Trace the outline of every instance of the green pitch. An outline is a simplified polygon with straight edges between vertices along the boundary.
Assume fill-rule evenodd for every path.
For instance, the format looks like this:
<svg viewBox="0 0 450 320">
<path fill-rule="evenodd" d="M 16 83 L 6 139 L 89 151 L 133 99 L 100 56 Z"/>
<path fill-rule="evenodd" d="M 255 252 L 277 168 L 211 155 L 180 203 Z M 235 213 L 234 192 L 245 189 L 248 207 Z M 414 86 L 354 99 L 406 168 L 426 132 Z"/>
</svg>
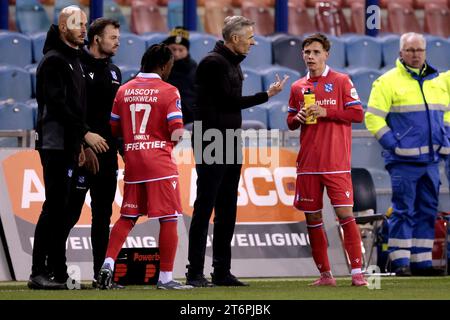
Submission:
<svg viewBox="0 0 450 320">
<path fill-rule="evenodd" d="M 153 300 L 310 300 L 324 300 L 359 299 L 366 300 L 417 299 L 450 300 L 450 277 L 416 277 L 406 278 L 382 277 L 379 290 L 371 290 L 365 287 L 354 288 L 350 284 L 350 278 L 338 278 L 338 286 L 334 288 L 326 287 L 309 287 L 308 284 L 314 279 L 310 278 L 266 279 L 243 279 L 250 283 L 250 287 L 238 288 L 229 287 L 199 288 L 187 291 L 170 291 L 156 290 L 154 286 L 145 287 L 141 286 L 129 286 L 123 290 L 113 290 L 103 291 L 91 289 L 64 291 L 43 291 L 29 290 L 24 282 L 0 282 L 0 300 L 52 299 L 53 300 L 142 300 L 146 299 Z"/>
</svg>

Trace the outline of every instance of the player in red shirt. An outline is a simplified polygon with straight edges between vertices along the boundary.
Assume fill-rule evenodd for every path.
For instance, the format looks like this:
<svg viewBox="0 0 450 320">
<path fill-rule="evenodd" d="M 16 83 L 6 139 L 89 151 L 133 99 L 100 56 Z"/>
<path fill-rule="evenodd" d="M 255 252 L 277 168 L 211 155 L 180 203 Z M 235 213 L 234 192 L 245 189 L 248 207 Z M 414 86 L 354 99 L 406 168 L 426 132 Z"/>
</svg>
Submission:
<svg viewBox="0 0 450 320">
<path fill-rule="evenodd" d="M 352 122 L 363 122 L 363 109 L 357 93 L 351 81 L 347 75 L 333 71 L 326 64 L 330 48 L 330 41 L 323 34 L 315 34 L 306 38 L 302 43 L 303 57 L 308 69 L 308 74 L 294 83 L 291 88 L 287 121 L 290 131 L 301 127 L 300 144 L 300 149 L 297 160 L 297 173 L 296 192 L 294 206 L 305 213 L 308 231 L 313 258 L 320 272 L 320 278 L 311 285 L 323 285 L 336 286 L 336 281 L 332 276 L 327 253 L 327 241 L 322 220 L 322 202 L 324 187 L 328 188 L 327 193 L 338 217 L 344 233 L 344 245 L 350 260 L 352 271 L 352 284 L 356 286 L 368 285 L 361 271 L 362 264 L 361 237 L 353 215 L 353 194 L 351 176 L 351 150 Z M 305 110 L 304 103 L 304 93 L 309 89 L 315 93 L 316 103 Z M 318 121 L 314 124 L 306 124 L 306 116 L 311 116 Z"/>
<path fill-rule="evenodd" d="M 183 126 L 180 96 L 177 89 L 166 82 L 172 68 L 174 60 L 170 50 L 165 44 L 157 44 L 150 47 L 143 56 L 141 64 L 141 71 L 136 78 L 121 86 L 116 95 L 111 115 L 111 123 L 112 131 L 115 136 L 122 136 L 124 141 L 124 160 L 125 164 L 124 193 L 121 211 L 121 216 L 112 229 L 105 260 L 98 278 L 100 289 L 110 289 L 115 261 L 126 238 L 140 216 L 145 215 L 152 219 L 159 219 L 160 225 L 159 245 L 160 251 L 160 272 L 157 289 L 192 289 L 172 279 L 172 274 L 178 240 L 177 229 L 177 217 L 182 214 L 177 167 L 171 156 L 172 150 L 182 133 Z"/>
</svg>

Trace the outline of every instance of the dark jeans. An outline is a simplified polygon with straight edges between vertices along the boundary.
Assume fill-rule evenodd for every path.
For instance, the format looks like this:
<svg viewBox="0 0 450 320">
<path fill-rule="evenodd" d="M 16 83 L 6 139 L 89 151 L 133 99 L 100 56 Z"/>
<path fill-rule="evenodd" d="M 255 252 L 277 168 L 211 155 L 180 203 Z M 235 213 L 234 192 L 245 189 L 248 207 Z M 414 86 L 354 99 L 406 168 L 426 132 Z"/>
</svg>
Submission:
<svg viewBox="0 0 450 320">
<path fill-rule="evenodd" d="M 45 199 L 40 216 L 35 229 L 34 241 L 32 259 L 32 276 L 36 276 L 42 274 L 53 273 L 56 280 L 62 282 L 67 279 L 66 251 L 66 241 L 65 231 L 68 223 L 68 202 L 71 186 L 74 180 L 72 178 L 77 168 L 77 160 L 75 155 L 66 152 L 62 150 L 39 150 L 43 173 L 45 189 Z"/>
<path fill-rule="evenodd" d="M 112 215 L 112 206 L 116 192 L 118 163 L 117 162 L 117 152 L 108 152 L 97 155 L 99 162 L 99 171 L 96 175 L 90 174 L 85 168 L 80 168 L 75 179 L 77 183 L 73 185 L 69 201 L 70 219 L 66 236 L 67 237 L 72 229 L 79 220 L 84 203 L 87 191 L 90 190 L 92 219 L 91 234 L 94 278 L 96 278 L 104 261 L 109 239 L 110 225 L 110 219 Z"/>
<path fill-rule="evenodd" d="M 192 220 L 189 232 L 189 247 L 188 258 L 190 263 L 188 272 L 192 275 L 203 274 L 205 254 L 209 222 L 213 208 L 215 212 L 213 238 L 213 265 L 215 273 L 224 273 L 229 272 L 231 265 L 231 242 L 235 227 L 237 204 L 238 190 L 241 168 L 241 164 L 196 164 L 197 177 L 197 197 L 195 202 Z"/>
</svg>

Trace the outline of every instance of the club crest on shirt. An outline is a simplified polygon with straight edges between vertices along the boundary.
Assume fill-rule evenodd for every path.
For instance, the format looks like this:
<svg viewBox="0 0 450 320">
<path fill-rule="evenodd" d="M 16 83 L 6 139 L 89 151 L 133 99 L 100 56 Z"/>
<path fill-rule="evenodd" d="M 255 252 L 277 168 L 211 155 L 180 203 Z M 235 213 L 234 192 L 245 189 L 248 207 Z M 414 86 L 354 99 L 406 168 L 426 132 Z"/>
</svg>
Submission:
<svg viewBox="0 0 450 320">
<path fill-rule="evenodd" d="M 116 72 L 113 70 L 111 70 L 111 74 L 113 79 L 116 80 L 118 80 Z"/>
<path fill-rule="evenodd" d="M 324 86 L 325 92 L 330 93 L 333 91 L 333 84 L 331 83 L 326 83 Z"/>
</svg>

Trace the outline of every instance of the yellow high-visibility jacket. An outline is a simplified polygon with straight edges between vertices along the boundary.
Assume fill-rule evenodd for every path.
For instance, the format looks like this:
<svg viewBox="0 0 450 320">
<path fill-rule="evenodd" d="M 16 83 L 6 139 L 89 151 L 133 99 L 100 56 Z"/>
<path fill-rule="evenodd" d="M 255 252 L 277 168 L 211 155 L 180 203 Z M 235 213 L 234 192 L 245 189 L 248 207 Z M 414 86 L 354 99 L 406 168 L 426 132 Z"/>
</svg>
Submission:
<svg viewBox="0 0 450 320">
<path fill-rule="evenodd" d="M 438 71 L 428 65 L 425 71 L 419 76 L 405 67 L 399 58 L 396 62 L 396 68 L 390 70 L 374 81 L 365 116 L 365 123 L 367 128 L 378 140 L 384 149 L 383 154 L 386 164 L 393 162 L 417 162 L 426 163 L 438 161 L 440 157 L 447 157 L 450 152 L 450 127 L 446 128 L 444 121 L 450 126 L 449 94 L 443 77 L 439 77 Z"/>
</svg>

